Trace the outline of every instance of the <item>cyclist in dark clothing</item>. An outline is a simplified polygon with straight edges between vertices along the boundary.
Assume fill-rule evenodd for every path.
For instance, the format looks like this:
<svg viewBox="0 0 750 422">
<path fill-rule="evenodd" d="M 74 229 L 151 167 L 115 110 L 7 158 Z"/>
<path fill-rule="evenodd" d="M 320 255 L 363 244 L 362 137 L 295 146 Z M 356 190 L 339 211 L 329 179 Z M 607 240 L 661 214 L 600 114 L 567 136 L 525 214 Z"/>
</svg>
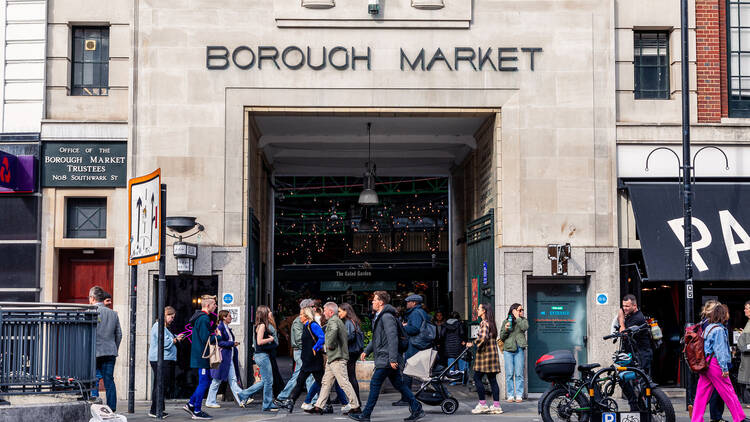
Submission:
<svg viewBox="0 0 750 422">
<path fill-rule="evenodd" d="M 623 296 L 622 307 L 619 314 L 619 331 L 622 332 L 628 328 L 640 326 L 646 324 L 646 320 L 642 313 L 638 308 L 635 296 L 631 294 Z M 640 367 L 645 373 L 650 374 L 650 370 L 653 356 L 651 345 L 650 334 L 648 330 L 641 330 L 633 335 L 638 360 Z M 635 394 L 630 382 L 626 382 L 622 385 L 623 392 L 627 399 L 630 406 L 630 410 L 634 411 L 638 409 L 638 398 Z"/>
<path fill-rule="evenodd" d="M 641 326 L 647 322 L 643 314 L 638 308 L 637 302 L 634 295 L 628 294 L 623 297 L 622 304 L 622 308 L 620 311 L 620 333 L 627 328 Z M 653 358 L 653 352 L 651 348 L 651 342 L 649 330 L 644 330 L 639 332 L 635 333 L 634 338 L 636 345 L 639 363 L 642 370 L 649 375 Z"/>
</svg>

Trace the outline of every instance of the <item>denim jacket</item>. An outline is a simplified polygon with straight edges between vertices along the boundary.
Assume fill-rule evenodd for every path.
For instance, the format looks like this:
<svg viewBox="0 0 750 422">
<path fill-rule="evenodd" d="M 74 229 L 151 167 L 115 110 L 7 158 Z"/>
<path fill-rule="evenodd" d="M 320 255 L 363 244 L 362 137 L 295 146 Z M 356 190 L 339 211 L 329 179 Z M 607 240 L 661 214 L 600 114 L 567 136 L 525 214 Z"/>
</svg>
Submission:
<svg viewBox="0 0 750 422">
<path fill-rule="evenodd" d="M 720 324 L 712 323 L 707 326 L 704 332 L 704 352 L 707 356 L 710 354 L 717 359 L 717 361 L 723 372 L 729 371 L 728 370 L 731 359 L 731 354 L 728 345 L 726 328 Z"/>
</svg>

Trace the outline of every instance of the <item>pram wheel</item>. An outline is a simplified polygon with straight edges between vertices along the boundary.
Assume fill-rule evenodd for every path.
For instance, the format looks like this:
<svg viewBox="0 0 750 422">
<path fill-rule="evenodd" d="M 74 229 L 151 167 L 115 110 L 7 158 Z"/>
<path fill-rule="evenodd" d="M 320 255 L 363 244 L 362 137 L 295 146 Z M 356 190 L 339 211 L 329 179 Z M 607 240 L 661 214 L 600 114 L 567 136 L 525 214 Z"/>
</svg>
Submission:
<svg viewBox="0 0 750 422">
<path fill-rule="evenodd" d="M 459 404 L 458 400 L 454 398 L 450 397 L 442 401 L 440 405 L 441 409 L 443 413 L 449 415 L 453 414 L 457 411 Z"/>
</svg>

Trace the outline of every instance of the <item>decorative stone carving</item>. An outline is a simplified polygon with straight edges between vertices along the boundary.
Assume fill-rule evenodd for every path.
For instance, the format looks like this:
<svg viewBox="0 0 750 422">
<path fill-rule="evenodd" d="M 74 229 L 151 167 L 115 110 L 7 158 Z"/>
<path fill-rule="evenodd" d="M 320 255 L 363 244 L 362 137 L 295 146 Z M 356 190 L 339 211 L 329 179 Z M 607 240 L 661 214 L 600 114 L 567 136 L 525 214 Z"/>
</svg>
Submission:
<svg viewBox="0 0 750 422">
<path fill-rule="evenodd" d="M 335 7 L 335 0 L 302 0 L 302 6 L 306 8 L 313 9 L 327 9 Z"/>
<path fill-rule="evenodd" d="M 412 7 L 419 9 L 430 10 L 442 9 L 444 6 L 444 0 L 411 0 Z"/>
</svg>

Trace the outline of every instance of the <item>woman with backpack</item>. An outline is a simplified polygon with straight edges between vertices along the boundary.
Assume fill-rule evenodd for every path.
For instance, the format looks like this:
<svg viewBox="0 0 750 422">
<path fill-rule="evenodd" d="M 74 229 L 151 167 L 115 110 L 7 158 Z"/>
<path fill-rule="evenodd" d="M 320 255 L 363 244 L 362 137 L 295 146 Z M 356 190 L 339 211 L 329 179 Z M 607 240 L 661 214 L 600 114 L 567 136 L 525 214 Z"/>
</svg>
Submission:
<svg viewBox="0 0 750 422">
<path fill-rule="evenodd" d="M 283 402 L 283 407 L 287 408 L 290 414 L 293 411 L 295 402 L 300 396 L 305 385 L 305 381 L 311 374 L 319 385 L 322 384 L 322 380 L 324 369 L 323 349 L 325 341 L 325 335 L 319 323 L 316 321 L 314 308 L 310 307 L 306 307 L 300 311 L 300 320 L 303 324 L 301 340 L 301 355 L 302 367 L 295 386 L 288 399 Z"/>
<path fill-rule="evenodd" d="M 479 402 L 471 412 L 475 414 L 487 413 L 498 414 L 504 413 L 499 402 L 499 387 L 497 381 L 497 376 L 500 371 L 500 366 L 497 339 L 498 333 L 493 312 L 491 307 L 483 304 L 477 308 L 477 314 L 482 320 L 480 324 L 479 333 L 475 343 L 477 347 L 474 362 L 474 380 L 477 391 Z M 493 399 L 493 405 L 488 407 L 485 400 L 485 391 L 482 378 L 486 375 L 491 387 Z M 474 343 L 468 342 L 466 346 L 471 347 Z"/>
<path fill-rule="evenodd" d="M 349 359 L 347 362 L 347 371 L 349 380 L 352 385 L 358 400 L 360 400 L 359 386 L 356 375 L 356 363 L 364 348 L 364 335 L 360 327 L 360 321 L 354 310 L 349 303 L 344 302 L 339 307 L 338 314 L 340 319 L 344 321 L 348 334 L 348 347 Z"/>
<path fill-rule="evenodd" d="M 693 408 L 691 422 L 704 422 L 705 408 L 714 389 L 716 390 L 729 409 L 734 422 L 750 422 L 746 417 L 743 409 L 735 393 L 729 377 L 729 364 L 731 360 L 731 353 L 728 346 L 728 333 L 725 325 L 729 318 L 728 308 L 722 304 L 717 304 L 708 315 L 708 324 L 703 332 L 704 348 L 704 353 L 709 364 L 708 369 L 700 373 Z"/>
<path fill-rule="evenodd" d="M 505 367 L 507 401 L 520 403 L 523 399 L 524 387 L 525 351 L 527 345 L 526 332 L 529 327 L 529 322 L 524 316 L 524 310 L 522 305 L 518 303 L 513 303 L 510 308 L 507 317 L 503 322 L 501 326 L 501 334 L 500 338 L 503 342 L 503 352 Z"/>
</svg>

